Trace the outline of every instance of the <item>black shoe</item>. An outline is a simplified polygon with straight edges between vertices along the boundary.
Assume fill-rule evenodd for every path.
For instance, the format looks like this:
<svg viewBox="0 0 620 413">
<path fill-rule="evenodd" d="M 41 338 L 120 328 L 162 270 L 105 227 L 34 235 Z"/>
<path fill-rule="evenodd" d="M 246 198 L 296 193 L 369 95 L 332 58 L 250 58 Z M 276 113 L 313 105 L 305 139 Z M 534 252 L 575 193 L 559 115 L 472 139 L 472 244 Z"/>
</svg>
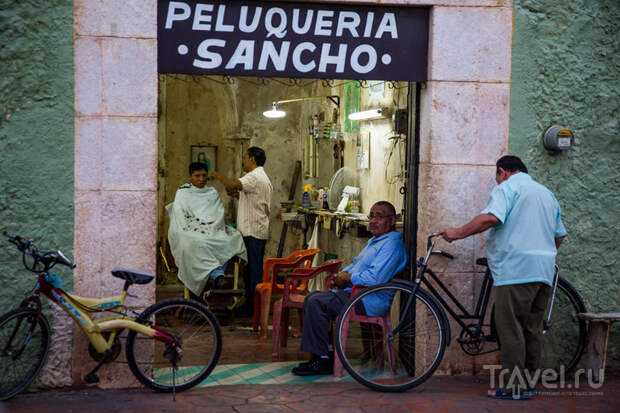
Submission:
<svg viewBox="0 0 620 413">
<path fill-rule="evenodd" d="M 316 360 L 320 358 L 320 356 L 316 355 L 313 354 L 311 359 L 305 362 L 303 362 L 299 363 L 297 367 L 304 367 L 309 365 Z"/>
<path fill-rule="evenodd" d="M 307 366 L 316 360 L 321 358 L 320 356 L 313 354 L 312 353 L 312 358 L 308 361 L 299 363 L 298 367 Z M 334 359 L 334 351 L 330 351 L 329 350 L 328 355 L 331 364 L 332 363 L 333 365 Z"/>
<path fill-rule="evenodd" d="M 303 376 L 326 375 L 333 374 L 333 361 L 328 358 L 319 358 L 321 357 L 309 361 L 311 362 L 303 363 L 292 369 L 292 373 L 299 376 Z"/>
</svg>

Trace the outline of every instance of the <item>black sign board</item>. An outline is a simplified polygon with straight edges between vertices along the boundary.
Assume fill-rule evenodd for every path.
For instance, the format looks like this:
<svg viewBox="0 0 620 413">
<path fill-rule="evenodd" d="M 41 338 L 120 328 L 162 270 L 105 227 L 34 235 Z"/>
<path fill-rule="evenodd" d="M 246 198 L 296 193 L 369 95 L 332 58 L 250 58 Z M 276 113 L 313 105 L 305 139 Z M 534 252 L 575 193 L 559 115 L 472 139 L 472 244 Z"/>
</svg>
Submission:
<svg viewBox="0 0 620 413">
<path fill-rule="evenodd" d="M 428 8 L 359 6 L 253 1 L 159 1 L 158 3 L 158 72 L 162 73 L 307 78 L 425 81 L 427 72 Z"/>
</svg>

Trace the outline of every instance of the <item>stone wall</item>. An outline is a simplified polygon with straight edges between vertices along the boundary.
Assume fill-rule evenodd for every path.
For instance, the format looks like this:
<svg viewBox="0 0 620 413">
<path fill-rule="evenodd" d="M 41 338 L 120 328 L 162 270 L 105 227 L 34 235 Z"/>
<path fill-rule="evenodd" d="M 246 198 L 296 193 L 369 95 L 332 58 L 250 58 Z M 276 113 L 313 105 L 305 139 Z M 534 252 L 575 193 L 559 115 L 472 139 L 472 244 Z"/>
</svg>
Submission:
<svg viewBox="0 0 620 413">
<path fill-rule="evenodd" d="M 74 144 L 73 109 L 72 2 L 68 0 L 53 0 L 43 9 L 38 1 L 3 1 L 0 10 L 0 19 L 3 27 L 0 31 L 0 63 L 2 74 L 0 78 L 0 152 L 3 158 L 0 168 L 0 229 L 31 238 L 42 251 L 60 249 L 73 258 L 73 196 L 74 192 L 73 163 Z M 42 383 L 57 386 L 71 384 L 71 353 L 72 347 L 71 320 L 64 313 L 51 310 L 49 304 L 44 304 L 45 313 L 52 324 L 54 348 L 44 372 Z M 3 286 L 0 293 L 0 314 L 18 306 L 22 299 L 31 292 L 37 277 L 24 269 L 17 249 L 2 236 L 0 262 Z M 53 269 L 64 281 L 63 288 L 71 291 L 73 284 L 72 272 L 63 267 Z M 82 263 L 82 257 L 76 256 L 78 264 Z M 50 372 L 52 380 L 45 379 Z"/>
<path fill-rule="evenodd" d="M 156 3 L 138 0 L 120 1 L 100 1 L 74 0 L 75 23 L 74 30 L 75 52 L 75 253 L 83 264 L 77 268 L 75 275 L 75 293 L 84 296 L 110 296 L 120 293 L 124 281 L 111 276 L 110 271 L 116 267 L 142 269 L 154 272 L 156 255 L 157 123 Z M 94 366 L 87 352 L 87 339 L 77 328 L 75 332 L 73 383 L 82 383 L 84 375 Z M 136 382 L 124 364 L 110 364 L 100 370 L 101 387 L 126 387 Z M 131 287 L 130 292 L 136 297 L 128 297 L 127 304 L 130 308 L 141 309 L 154 302 L 155 283 Z"/>
<path fill-rule="evenodd" d="M 75 127 L 76 131 L 75 214 L 75 253 L 87 262 L 75 275 L 75 290 L 82 294 L 105 294 L 119 287 L 110 277 L 109 268 L 118 265 L 155 269 L 157 214 L 157 127 L 156 24 L 155 1 L 75 0 Z M 507 148 L 512 4 L 510 0 L 396 0 L 376 2 L 384 5 L 431 6 L 429 65 L 429 80 L 421 98 L 421 168 L 419 206 L 420 240 L 427 233 L 447 225 L 459 224 L 477 212 L 492 185 L 493 163 Z M 477 237 L 453 247 L 462 258 L 445 268 L 445 275 L 461 287 L 461 298 L 472 300 L 471 275 L 476 271 L 473 262 L 481 247 Z M 452 346 L 440 370 L 451 373 L 466 373 L 475 370 L 476 362 Z M 101 387 L 129 385 L 126 367 L 113 365 L 104 367 Z M 84 372 L 84 341 L 76 340 L 74 381 L 80 382 Z M 145 287 L 136 306 L 144 306 L 154 300 L 154 286 Z M 141 211 L 137 220 L 135 211 Z"/>
<path fill-rule="evenodd" d="M 620 3 L 611 1 L 593 2 L 584 0 L 568 2 L 557 0 L 515 0 L 515 29 L 513 49 L 510 132 L 510 152 L 524 160 L 533 178 L 547 186 L 554 192 L 560 203 L 568 236 L 559 251 L 558 260 L 562 275 L 570 281 L 582 295 L 590 312 L 616 312 L 620 310 L 620 289 L 618 271 L 619 257 L 616 238 L 620 225 L 618 218 L 620 198 L 620 183 L 618 165 L 620 158 L 618 113 L 620 105 L 618 69 L 620 50 L 617 22 L 620 17 Z M 575 134 L 575 149 L 553 156 L 548 154 L 542 144 L 542 135 L 547 128 L 555 124 L 570 128 Z M 613 325 L 611 333 L 608 352 L 608 365 L 617 370 L 620 366 L 620 325 Z"/>
<path fill-rule="evenodd" d="M 450 226 L 457 226 L 466 223 L 484 207 L 488 195 L 494 184 L 494 162 L 508 149 L 508 124 L 510 81 L 510 60 L 512 13 L 511 1 L 498 2 L 476 2 L 476 7 L 437 7 L 432 9 L 429 60 L 429 80 L 421 94 L 419 209 L 418 254 L 423 254 L 428 234 Z M 438 247 L 457 255 L 455 260 L 436 258 L 431 262 L 433 268 L 440 271 L 442 280 L 457 291 L 457 296 L 470 312 L 474 307 L 476 292 L 483 275 L 483 269 L 475 265 L 475 258 L 485 255 L 482 234 L 450 244 L 440 241 Z M 482 357 L 465 356 L 453 337 L 452 345 L 448 347 L 439 371 L 448 374 L 467 374 L 480 371 L 483 364 L 496 361 L 497 353 Z M 451 320 L 453 335 L 459 334 L 460 328 Z M 474 6 L 473 2 L 462 2 L 467 6 Z"/>
</svg>

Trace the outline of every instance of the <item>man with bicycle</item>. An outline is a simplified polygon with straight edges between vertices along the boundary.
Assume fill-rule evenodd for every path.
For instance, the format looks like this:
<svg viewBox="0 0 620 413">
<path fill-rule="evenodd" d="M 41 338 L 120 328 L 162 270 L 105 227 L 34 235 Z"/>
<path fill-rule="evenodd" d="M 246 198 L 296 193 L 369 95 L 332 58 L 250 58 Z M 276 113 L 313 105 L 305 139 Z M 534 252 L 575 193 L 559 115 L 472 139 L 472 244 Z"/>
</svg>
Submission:
<svg viewBox="0 0 620 413">
<path fill-rule="evenodd" d="M 302 333 L 301 350 L 312 354 L 312 360 L 305 362 L 292 369 L 293 375 L 308 376 L 333 373 L 333 350 L 329 341 L 329 329 L 331 320 L 336 318 L 350 297 L 351 285 L 371 286 L 387 282 L 403 269 L 407 261 L 407 255 L 402 239 L 402 233 L 395 230 L 396 214 L 394 206 L 385 200 L 374 204 L 369 215 L 369 230 L 373 236 L 359 255 L 341 272 L 334 274 L 331 280 L 333 289 L 329 291 L 319 291 L 308 294 L 304 301 L 303 311 L 304 327 Z M 357 313 L 372 316 L 382 315 L 390 306 L 391 302 L 385 302 L 386 298 L 375 295 L 364 298 L 362 302 L 364 308 L 356 308 Z"/>
<path fill-rule="evenodd" d="M 526 167 L 518 157 L 508 155 L 499 159 L 496 164 L 496 181 L 498 185 L 492 191 L 486 208 L 468 223 L 460 227 L 445 229 L 439 233 L 448 243 L 488 230 L 486 237 L 486 253 L 494 282 L 493 292 L 495 297 L 495 321 L 501 346 L 502 371 L 507 371 L 508 385 L 495 390 L 489 390 L 488 396 L 495 398 L 527 399 L 536 394 L 536 390 L 523 385 L 529 377 L 533 377 L 539 368 L 542 355 L 542 337 L 544 313 L 551 293 L 557 250 L 567 234 L 561 219 L 560 207 L 553 193 L 530 177 Z"/>
</svg>

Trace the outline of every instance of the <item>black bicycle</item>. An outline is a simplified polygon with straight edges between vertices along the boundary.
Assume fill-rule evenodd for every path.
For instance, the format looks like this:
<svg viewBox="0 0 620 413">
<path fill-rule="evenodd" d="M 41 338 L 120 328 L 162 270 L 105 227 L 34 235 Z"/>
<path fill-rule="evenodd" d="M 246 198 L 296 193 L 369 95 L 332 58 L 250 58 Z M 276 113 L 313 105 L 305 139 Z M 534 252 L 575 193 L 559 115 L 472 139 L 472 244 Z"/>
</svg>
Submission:
<svg viewBox="0 0 620 413">
<path fill-rule="evenodd" d="M 351 298 L 340 313 L 336 328 L 336 351 L 345 369 L 359 382 L 375 390 L 391 392 L 404 391 L 422 383 L 432 375 L 441 362 L 445 349 L 451 343 L 451 329 L 446 311 L 462 329 L 457 341 L 465 353 L 475 356 L 499 350 L 499 343 L 496 335 L 492 308 L 489 323 L 485 324 L 493 282 L 486 258 L 479 258 L 476 263 L 487 267 L 473 313 L 469 312 L 428 266 L 429 257 L 437 255 L 452 259 L 452 255 L 444 251 L 434 250 L 436 233 L 428 236 L 426 257 L 418 258 L 416 279 L 412 282 L 396 279 L 390 282 L 365 289 Z M 556 266 L 551 296 L 544 325 L 544 343 L 541 369 L 550 368 L 559 373 L 563 367 L 565 372 L 571 371 L 579 361 L 584 350 L 586 338 L 586 323 L 577 317 L 577 313 L 586 312 L 583 300 L 570 283 L 561 277 Z M 362 299 L 374 295 L 391 301 L 391 307 L 383 317 L 364 317 L 355 313 L 355 309 Z"/>
</svg>

